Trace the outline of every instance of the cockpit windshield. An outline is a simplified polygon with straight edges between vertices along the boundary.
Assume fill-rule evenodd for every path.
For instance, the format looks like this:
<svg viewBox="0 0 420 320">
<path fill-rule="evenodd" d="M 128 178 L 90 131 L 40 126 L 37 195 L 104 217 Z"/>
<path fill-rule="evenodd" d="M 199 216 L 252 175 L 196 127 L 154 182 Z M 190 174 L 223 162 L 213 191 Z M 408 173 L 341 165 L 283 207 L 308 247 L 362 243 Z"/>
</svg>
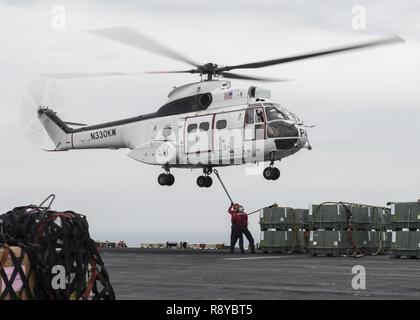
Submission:
<svg viewBox="0 0 420 320">
<path fill-rule="evenodd" d="M 300 123 L 301 121 L 296 115 L 289 111 L 285 109 L 280 107 L 280 105 L 272 103 L 265 103 L 265 109 L 267 117 L 267 121 L 284 120 L 291 120 L 297 123 Z"/>
<path fill-rule="evenodd" d="M 285 113 L 276 108 L 276 106 L 272 104 L 266 104 L 265 110 L 266 112 L 267 119 L 268 121 L 281 120 L 287 120 L 289 119 Z"/>
</svg>

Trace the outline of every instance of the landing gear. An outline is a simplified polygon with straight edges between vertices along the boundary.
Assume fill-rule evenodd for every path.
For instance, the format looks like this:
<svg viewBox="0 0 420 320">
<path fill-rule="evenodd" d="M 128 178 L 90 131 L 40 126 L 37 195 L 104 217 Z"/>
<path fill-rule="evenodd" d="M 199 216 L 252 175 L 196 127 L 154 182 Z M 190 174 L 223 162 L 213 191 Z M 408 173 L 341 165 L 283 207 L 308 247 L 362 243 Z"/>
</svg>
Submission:
<svg viewBox="0 0 420 320">
<path fill-rule="evenodd" d="M 172 186 L 174 184 L 175 180 L 174 176 L 172 174 L 168 173 L 163 173 L 158 176 L 158 183 L 162 186 Z"/>
<path fill-rule="evenodd" d="M 270 166 L 264 169 L 263 174 L 264 178 L 268 180 L 277 180 L 280 176 L 280 170 L 277 168 L 272 165 L 274 165 L 274 161 L 271 161 Z"/>
<path fill-rule="evenodd" d="M 164 167 L 166 173 L 163 173 L 158 176 L 158 183 L 162 186 L 171 186 L 173 185 L 175 181 L 175 177 L 169 172 L 169 168 L 168 167 Z"/>
<path fill-rule="evenodd" d="M 204 168 L 203 167 L 203 171 L 204 175 L 199 176 L 197 179 L 197 185 L 201 188 L 206 187 L 204 188 L 209 188 L 212 184 L 213 183 L 213 179 L 209 176 L 212 172 L 212 168 L 208 167 Z"/>
</svg>

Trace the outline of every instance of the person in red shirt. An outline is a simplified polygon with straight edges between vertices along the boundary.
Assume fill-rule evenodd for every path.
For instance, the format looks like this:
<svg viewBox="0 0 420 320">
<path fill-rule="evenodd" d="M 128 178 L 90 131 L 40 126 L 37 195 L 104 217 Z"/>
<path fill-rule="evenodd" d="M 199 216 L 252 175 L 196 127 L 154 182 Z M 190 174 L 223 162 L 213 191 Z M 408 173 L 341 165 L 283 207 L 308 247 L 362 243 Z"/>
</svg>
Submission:
<svg viewBox="0 0 420 320">
<path fill-rule="evenodd" d="M 230 248 L 230 252 L 234 254 L 234 250 L 236 243 L 239 238 L 239 244 L 240 252 L 244 254 L 243 237 L 241 230 L 241 226 L 238 219 L 239 213 L 238 208 L 239 210 L 239 204 L 237 203 L 231 203 L 231 206 L 229 207 L 228 212 L 231 216 L 231 223 L 232 223 L 231 227 Z"/>
<path fill-rule="evenodd" d="M 249 243 L 249 246 L 252 253 L 255 253 L 255 245 L 253 237 L 248 228 L 248 214 L 244 211 L 244 207 L 240 205 L 239 204 L 238 211 L 238 215 L 236 219 L 240 227 L 241 235 L 245 235 Z"/>
<path fill-rule="evenodd" d="M 233 254 L 236 242 L 239 238 L 239 246 L 242 254 L 244 253 L 243 240 L 243 235 L 245 235 L 249 243 L 250 248 L 252 253 L 255 253 L 255 244 L 252 235 L 248 229 L 248 215 L 244 211 L 244 207 L 238 204 L 234 204 L 232 203 L 228 211 L 232 218 L 232 222 L 231 243 L 230 250 Z"/>
</svg>

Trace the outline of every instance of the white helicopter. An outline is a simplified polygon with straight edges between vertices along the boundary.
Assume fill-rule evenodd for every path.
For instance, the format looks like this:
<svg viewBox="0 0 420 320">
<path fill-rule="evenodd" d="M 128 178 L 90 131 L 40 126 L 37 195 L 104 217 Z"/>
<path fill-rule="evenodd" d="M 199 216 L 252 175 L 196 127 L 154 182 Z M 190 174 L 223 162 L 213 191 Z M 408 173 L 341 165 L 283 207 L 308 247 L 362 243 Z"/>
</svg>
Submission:
<svg viewBox="0 0 420 320">
<path fill-rule="evenodd" d="M 219 78 L 264 81 L 286 81 L 279 79 L 262 78 L 228 72 L 234 69 L 243 69 L 258 68 L 347 51 L 400 42 L 404 40 L 396 36 L 344 47 L 297 55 L 283 58 L 230 66 L 222 66 L 212 63 L 198 64 L 178 53 L 155 42 L 135 31 L 127 28 L 110 28 L 90 31 L 90 33 L 153 52 L 194 66 L 192 70 L 157 72 L 149 73 L 193 73 L 200 75 L 202 81 L 184 85 L 176 88 L 169 93 L 167 103 L 153 113 L 95 125 L 86 125 L 62 121 L 54 111 L 45 106 L 38 107 L 38 117 L 55 145 L 54 151 L 106 148 L 111 149 L 127 148 L 132 150 L 127 155 L 133 159 L 147 164 L 162 166 L 165 172 L 158 176 L 158 183 L 163 186 L 172 186 L 176 180 L 170 172 L 171 168 L 202 168 L 203 174 L 196 179 L 199 187 L 209 187 L 213 184 L 210 175 L 215 167 L 270 161 L 270 165 L 262 171 L 266 180 L 277 180 L 280 175 L 279 169 L 274 166 L 274 162 L 291 155 L 304 148 L 311 150 L 305 125 L 297 116 L 271 99 L 271 94 L 269 90 L 253 86 L 243 89 L 231 88 L 231 82 Z M 74 73 L 46 74 L 46 76 L 62 79 L 85 77 L 135 75 L 140 73 L 103 72 L 105 73 Z"/>
</svg>

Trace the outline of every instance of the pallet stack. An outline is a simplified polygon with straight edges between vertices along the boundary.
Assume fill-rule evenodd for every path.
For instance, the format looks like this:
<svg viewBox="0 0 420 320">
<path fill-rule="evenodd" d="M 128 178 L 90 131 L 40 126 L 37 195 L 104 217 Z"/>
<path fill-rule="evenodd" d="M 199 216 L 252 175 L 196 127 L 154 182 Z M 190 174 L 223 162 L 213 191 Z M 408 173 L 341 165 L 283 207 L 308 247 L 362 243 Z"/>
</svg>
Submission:
<svg viewBox="0 0 420 320">
<path fill-rule="evenodd" d="M 420 201 L 416 202 L 400 202 L 391 204 L 391 225 L 392 229 L 391 254 L 391 258 L 399 258 L 403 256 L 413 258 L 420 258 Z"/>
<path fill-rule="evenodd" d="M 273 252 L 288 253 L 303 252 L 306 250 L 308 235 L 308 214 L 309 210 L 305 209 L 296 209 L 288 207 L 275 207 L 271 208 L 266 208 L 262 209 L 260 217 L 261 239 L 259 248 L 265 252 Z"/>
<path fill-rule="evenodd" d="M 310 232 L 309 237 L 308 252 L 312 255 L 324 255 L 333 256 L 375 254 L 384 253 L 389 250 L 389 242 L 387 232 L 389 228 L 389 209 L 365 205 L 340 202 L 328 202 L 317 205 L 311 205 L 309 211 L 309 228 Z"/>
</svg>

